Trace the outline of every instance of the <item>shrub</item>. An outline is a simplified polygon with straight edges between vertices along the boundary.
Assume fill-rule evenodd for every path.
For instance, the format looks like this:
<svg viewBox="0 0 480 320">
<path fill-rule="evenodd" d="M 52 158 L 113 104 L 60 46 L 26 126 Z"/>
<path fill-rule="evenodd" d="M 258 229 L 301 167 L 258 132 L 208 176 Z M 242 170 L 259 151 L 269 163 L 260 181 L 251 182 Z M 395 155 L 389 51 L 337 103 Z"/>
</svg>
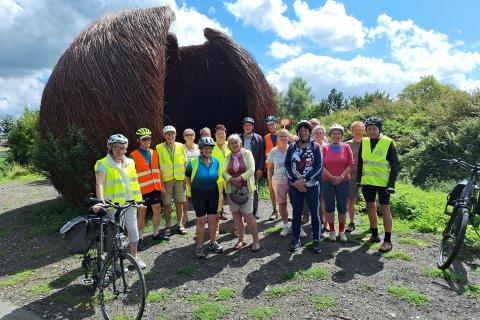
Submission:
<svg viewBox="0 0 480 320">
<path fill-rule="evenodd" d="M 37 136 L 36 127 L 38 119 L 38 111 L 32 111 L 25 107 L 23 115 L 13 122 L 13 124 L 9 128 L 7 136 L 7 144 L 9 155 L 9 161 L 17 163 L 21 165 L 30 165 L 34 148 L 34 142 Z"/>
</svg>

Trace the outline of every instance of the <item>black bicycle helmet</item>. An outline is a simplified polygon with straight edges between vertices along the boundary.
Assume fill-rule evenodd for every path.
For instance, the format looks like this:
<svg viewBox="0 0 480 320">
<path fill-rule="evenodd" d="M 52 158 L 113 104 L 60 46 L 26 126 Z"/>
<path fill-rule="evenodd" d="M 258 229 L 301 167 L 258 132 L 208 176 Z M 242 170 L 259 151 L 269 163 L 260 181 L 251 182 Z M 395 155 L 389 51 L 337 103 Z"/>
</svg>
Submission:
<svg viewBox="0 0 480 320">
<path fill-rule="evenodd" d="M 253 118 L 249 117 L 245 117 L 242 121 L 242 125 L 246 123 L 251 123 L 253 126 L 255 123 L 255 122 Z"/>
<path fill-rule="evenodd" d="M 271 122 L 277 123 L 277 118 L 275 116 L 271 115 L 269 117 L 268 115 L 265 119 L 265 123 L 267 123 L 267 124 Z"/>
<path fill-rule="evenodd" d="M 308 129 L 311 134 L 313 127 L 312 126 L 308 120 L 302 120 L 297 124 L 296 129 L 297 135 L 299 130 L 299 129 L 303 127 Z"/>
<path fill-rule="evenodd" d="M 215 141 L 210 137 L 203 137 L 198 140 L 199 149 L 200 148 L 201 149 L 206 146 L 214 147 L 215 145 Z"/>
<path fill-rule="evenodd" d="M 374 125 L 380 128 L 382 127 L 382 119 L 378 117 L 374 116 L 367 118 L 365 122 L 365 127 L 366 127 L 370 125 Z"/>
</svg>

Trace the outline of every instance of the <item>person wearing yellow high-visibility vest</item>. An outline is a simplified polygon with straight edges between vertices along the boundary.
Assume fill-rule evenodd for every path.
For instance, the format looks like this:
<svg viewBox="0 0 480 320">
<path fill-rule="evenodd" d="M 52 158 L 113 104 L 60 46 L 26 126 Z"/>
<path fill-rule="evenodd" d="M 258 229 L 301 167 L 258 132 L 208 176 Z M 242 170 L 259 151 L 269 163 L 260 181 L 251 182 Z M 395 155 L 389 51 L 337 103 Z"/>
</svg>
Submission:
<svg viewBox="0 0 480 320">
<path fill-rule="evenodd" d="M 128 139 L 124 136 L 120 134 L 114 134 L 108 139 L 107 144 L 108 152 L 107 156 L 97 161 L 94 168 L 96 176 L 96 181 L 95 185 L 97 198 L 103 200 L 109 200 L 115 203 L 116 202 L 122 205 L 128 200 L 142 201 L 142 196 L 134 161 L 124 156 L 128 146 Z M 137 256 L 137 248 L 139 237 L 137 226 L 137 209 L 131 206 L 123 216 L 122 226 L 126 227 L 132 256 L 135 258 L 141 268 L 145 268 L 146 264 Z"/>
<path fill-rule="evenodd" d="M 226 142 L 227 134 L 227 128 L 222 124 L 217 124 L 214 129 L 215 141 L 215 145 L 212 152 L 212 156 L 216 158 L 219 162 L 220 170 L 221 170 L 226 157 L 230 154 L 230 150 Z M 224 194 L 226 187 L 226 183 L 222 176 L 222 170 L 218 179 L 219 199 L 217 213 L 218 211 L 218 219 L 227 220 L 229 219 L 225 216 L 223 205 Z"/>
<path fill-rule="evenodd" d="M 162 181 L 164 186 L 163 201 L 166 223 L 165 235 L 171 236 L 171 213 L 170 204 L 173 197 L 176 209 L 178 232 L 183 235 L 187 233 L 184 226 L 183 209 L 186 203 L 186 193 L 185 170 L 187 161 L 185 156 L 184 147 L 182 143 L 175 142 L 176 134 L 176 130 L 172 125 L 164 126 L 163 133 L 166 142 L 157 145 L 156 150 L 158 155 Z"/>
<path fill-rule="evenodd" d="M 196 222 L 196 231 L 197 239 L 196 258 L 201 259 L 207 257 L 203 247 L 205 223 L 207 219 L 210 239 L 208 247 L 211 252 L 220 253 L 223 251 L 223 247 L 218 244 L 216 240 L 217 226 L 217 212 L 219 196 L 218 187 L 217 183 L 220 169 L 218 160 L 212 156 L 212 151 L 215 144 L 214 140 L 210 137 L 203 137 L 199 139 L 198 144 L 202 154 L 194 158 L 188 163 L 185 175 L 191 186 L 191 196 L 197 219 Z"/>
<path fill-rule="evenodd" d="M 378 232 L 378 222 L 376 202 L 376 195 L 378 194 L 380 206 L 384 222 L 385 236 L 382 245 L 379 249 L 380 252 L 389 252 L 392 248 L 391 237 L 393 220 L 389 203 L 390 195 L 395 192 L 395 182 L 398 175 L 399 167 L 399 162 L 394 140 L 382 134 L 382 120 L 377 117 L 369 117 L 365 122 L 366 131 L 368 137 L 363 138 L 358 154 L 357 171 L 357 182 L 361 185 L 363 195 L 365 199 L 372 234 L 368 241 L 374 243 L 381 242 Z"/>
</svg>

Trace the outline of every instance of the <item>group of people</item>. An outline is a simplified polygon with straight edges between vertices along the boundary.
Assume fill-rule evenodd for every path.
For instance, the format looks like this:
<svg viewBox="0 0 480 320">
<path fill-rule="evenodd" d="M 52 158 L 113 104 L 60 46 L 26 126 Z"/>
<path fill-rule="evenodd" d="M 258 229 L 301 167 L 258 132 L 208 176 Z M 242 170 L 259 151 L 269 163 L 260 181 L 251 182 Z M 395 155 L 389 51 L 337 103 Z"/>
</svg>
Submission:
<svg viewBox="0 0 480 320">
<path fill-rule="evenodd" d="M 265 120 L 269 132 L 264 137 L 254 132 L 255 122 L 250 116 L 242 119 L 243 133 L 227 135 L 227 128 L 222 124 L 216 125 L 213 131 L 214 140 L 209 128 L 202 128 L 196 145 L 194 129 L 187 129 L 183 131 L 184 144 L 176 141 L 176 129 L 169 124 L 163 128 L 164 141 L 152 149 L 151 129 L 141 127 L 136 133 L 138 148 L 127 157 L 128 138 L 121 134 L 112 135 L 107 141 L 108 155 L 95 164 L 97 198 L 110 200 L 121 204 L 128 200 L 145 201 L 142 205 L 125 213 L 123 222 L 127 231 L 131 252 L 142 269 L 146 266 L 136 252 L 145 249 L 144 233 L 146 209 L 150 205 L 152 212 L 153 240 L 168 240 L 172 233 L 171 202 L 175 202 L 177 226 L 176 231 L 182 235 L 187 233 L 185 227 L 189 202 L 193 205 L 196 216 L 196 258 L 206 258 L 207 250 L 220 254 L 224 248 L 217 242 L 220 220 L 228 220 L 224 208 L 225 196 L 234 222 L 234 234 L 239 238 L 233 248 L 237 250 L 246 245 L 244 229 L 246 224 L 253 238 L 250 250 L 254 252 L 261 250 L 256 219 L 260 218 L 258 207 L 258 182 L 266 175 L 272 205 L 271 222 L 281 218 L 283 224 L 280 236 L 286 237 L 291 231 L 293 239 L 289 249 L 296 252 L 301 246 L 300 238 L 307 235 L 301 226 L 311 219 L 313 242 L 312 250 L 316 253 L 321 251 L 320 241 L 324 232 L 329 232 L 328 238 L 332 241 L 348 241 L 346 233 L 355 231 L 355 207 L 360 185 L 365 199 L 371 230 L 370 242 L 379 242 L 376 197 L 377 193 L 384 222 L 385 235 L 379 251 L 386 252 L 391 250 L 392 217 L 389 205 L 390 194 L 394 193 L 399 164 L 394 141 L 382 133 L 382 120 L 377 117 L 370 117 L 364 123 L 357 121 L 351 124 L 352 139 L 344 143 L 345 128 L 338 124 L 332 125 L 328 131 L 315 119 L 300 121 L 296 126 L 296 136 L 285 129 L 278 129 L 276 116 L 268 116 Z M 165 216 L 166 224 L 164 232 L 160 234 L 160 222 L 162 205 Z M 208 227 L 209 244 L 204 248 L 205 223 Z M 288 201 L 292 207 L 292 218 L 288 218 Z M 338 236 L 335 224 L 335 210 L 338 214 Z M 348 212 L 350 223 L 346 225 Z"/>
</svg>

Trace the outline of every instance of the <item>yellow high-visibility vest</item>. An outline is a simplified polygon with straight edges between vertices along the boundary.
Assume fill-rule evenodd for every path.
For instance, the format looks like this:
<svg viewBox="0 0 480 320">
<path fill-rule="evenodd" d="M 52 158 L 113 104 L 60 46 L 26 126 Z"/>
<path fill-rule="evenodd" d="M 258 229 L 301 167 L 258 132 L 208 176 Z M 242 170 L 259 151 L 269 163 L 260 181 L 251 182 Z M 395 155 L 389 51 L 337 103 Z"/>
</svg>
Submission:
<svg viewBox="0 0 480 320">
<path fill-rule="evenodd" d="M 161 173 L 162 182 L 166 182 L 174 180 L 178 180 L 183 181 L 185 178 L 185 173 L 186 159 L 184 151 L 184 147 L 182 143 L 175 142 L 175 148 L 173 156 L 173 162 L 169 151 L 164 143 L 159 144 L 155 147 L 158 154 Z"/>
<path fill-rule="evenodd" d="M 212 151 L 212 156 L 216 158 L 218 160 L 220 169 L 219 176 L 217 183 L 225 183 L 225 181 L 222 176 L 222 169 L 225 159 L 231 152 L 226 141 L 225 142 L 224 147 L 224 151 L 223 153 L 221 149 L 216 142 L 215 145 Z"/>
<path fill-rule="evenodd" d="M 94 167 L 96 173 L 100 162 L 107 170 L 104 188 L 104 199 L 109 200 L 120 205 L 124 205 L 127 200 L 142 201 L 142 197 L 140 188 L 134 163 L 133 161 L 126 166 L 129 184 L 133 199 L 126 199 L 126 192 L 125 187 L 121 178 L 120 168 L 115 167 L 111 167 L 108 163 L 107 156 L 97 161 Z"/>
<path fill-rule="evenodd" d="M 389 163 L 386 158 L 390 144 L 395 142 L 392 139 L 386 136 L 382 135 L 373 150 L 371 150 L 370 142 L 370 138 L 366 137 L 362 138 L 362 155 L 363 162 L 361 182 L 362 185 L 369 185 L 382 187 L 386 187 L 388 183 L 391 168 Z"/>
</svg>

